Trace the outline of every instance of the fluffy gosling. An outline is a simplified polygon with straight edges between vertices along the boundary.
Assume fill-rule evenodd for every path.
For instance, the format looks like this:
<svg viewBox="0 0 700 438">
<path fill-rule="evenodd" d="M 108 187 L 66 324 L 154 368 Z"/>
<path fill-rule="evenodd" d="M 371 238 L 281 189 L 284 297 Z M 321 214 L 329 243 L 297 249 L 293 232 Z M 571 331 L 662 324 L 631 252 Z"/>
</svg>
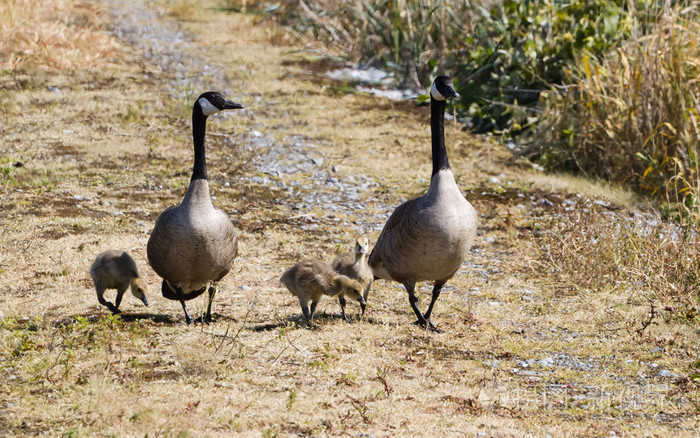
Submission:
<svg viewBox="0 0 700 438">
<path fill-rule="evenodd" d="M 145 294 L 146 288 L 146 284 L 139 275 L 136 264 L 127 252 L 119 250 L 108 250 L 98 255 L 91 267 L 90 274 L 94 283 L 99 303 L 105 306 L 114 314 L 120 313 L 119 307 L 125 290 L 130 287 L 133 295 L 138 298 L 148 307 L 148 301 Z M 117 289 L 117 294 L 115 304 L 109 302 L 104 299 L 104 293 L 106 289 Z"/>
<path fill-rule="evenodd" d="M 368 266 L 367 257 L 369 249 L 369 238 L 361 236 L 356 239 L 354 252 L 349 252 L 342 256 L 337 257 L 332 264 L 333 270 L 340 274 L 356 280 L 364 287 L 363 298 L 367 301 L 368 296 L 372 282 L 374 278 L 372 269 Z"/>
<path fill-rule="evenodd" d="M 367 304 L 362 294 L 363 288 L 359 282 L 344 275 L 337 274 L 327 263 L 316 260 L 306 260 L 297 263 L 286 271 L 282 276 L 280 280 L 292 294 L 298 297 L 303 313 L 310 327 L 316 327 L 312 320 L 317 305 L 323 295 L 342 297 L 347 296 L 359 302 L 363 313 Z M 340 300 L 342 315 L 346 322 L 350 322 L 345 313 L 345 302 L 344 298 Z M 310 311 L 308 305 L 311 300 Z"/>
</svg>

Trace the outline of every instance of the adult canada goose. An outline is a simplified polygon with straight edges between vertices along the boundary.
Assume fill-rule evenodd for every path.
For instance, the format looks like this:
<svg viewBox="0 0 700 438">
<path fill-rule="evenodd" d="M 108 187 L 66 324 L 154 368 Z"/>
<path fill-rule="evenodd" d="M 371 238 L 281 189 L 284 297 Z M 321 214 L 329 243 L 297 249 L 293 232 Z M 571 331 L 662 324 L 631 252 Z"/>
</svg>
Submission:
<svg viewBox="0 0 700 438">
<path fill-rule="evenodd" d="M 205 147 L 205 134 L 207 117 L 222 110 L 244 108 L 241 104 L 232 102 L 217 92 L 207 92 L 199 96 L 193 105 L 192 122 L 194 149 L 194 165 L 189 187 L 180 205 L 170 207 L 161 213 L 156 222 L 148 242 L 147 249 L 148 260 L 155 272 L 163 278 L 162 287 L 162 294 L 165 298 L 180 301 L 188 324 L 194 321 L 187 308 L 185 302 L 202 294 L 209 284 L 209 299 L 203 321 L 211 322 L 211 306 L 216 290 L 213 284 L 225 276 L 229 271 L 237 254 L 237 240 L 234 227 L 225 213 L 212 205 L 207 178 Z"/>
<path fill-rule="evenodd" d="M 282 275 L 280 282 L 294 295 L 298 297 L 302 311 L 309 325 L 313 327 L 315 325 L 312 320 L 317 305 L 323 295 L 332 296 L 346 296 L 359 302 L 364 313 L 366 303 L 362 295 L 363 287 L 359 282 L 344 275 L 340 275 L 332 270 L 331 266 L 320 260 L 305 260 L 295 264 Z M 345 313 L 345 299 L 340 301 L 342 315 L 346 322 L 350 322 Z M 310 311 L 308 305 L 311 300 Z"/>
<path fill-rule="evenodd" d="M 130 287 L 132 294 L 148 306 L 148 301 L 145 294 L 146 288 L 146 284 L 139 275 L 137 267 L 135 262 L 127 252 L 119 250 L 108 250 L 98 255 L 95 260 L 90 269 L 90 274 L 94 284 L 99 303 L 105 306 L 114 314 L 120 313 L 119 307 L 124 293 Z M 117 289 L 117 294 L 114 305 L 104 299 L 104 293 L 106 289 Z"/>
<path fill-rule="evenodd" d="M 395 209 L 385 225 L 369 258 L 369 264 L 376 278 L 392 280 L 402 283 L 408 292 L 409 302 L 417 318 L 417 323 L 434 331 L 438 331 L 430 319 L 432 310 L 443 286 L 457 271 L 469 252 L 476 234 L 477 224 L 476 211 L 461 193 L 456 183 L 448 161 L 444 140 L 444 115 L 447 98 L 459 96 L 453 87 L 451 77 L 441 76 L 435 79 L 430 90 L 431 102 L 432 172 L 429 189 L 425 195 L 402 204 Z M 434 281 L 431 302 L 425 314 L 420 313 L 414 291 L 415 283 L 421 281 Z"/>
<path fill-rule="evenodd" d="M 374 278 L 372 270 L 369 266 L 367 260 L 367 253 L 369 249 L 369 242 L 368 238 L 364 236 L 356 237 L 355 246 L 355 250 L 335 259 L 332 264 L 332 268 L 340 274 L 345 275 L 360 282 L 364 288 L 363 299 L 367 300 L 371 285 Z"/>
</svg>

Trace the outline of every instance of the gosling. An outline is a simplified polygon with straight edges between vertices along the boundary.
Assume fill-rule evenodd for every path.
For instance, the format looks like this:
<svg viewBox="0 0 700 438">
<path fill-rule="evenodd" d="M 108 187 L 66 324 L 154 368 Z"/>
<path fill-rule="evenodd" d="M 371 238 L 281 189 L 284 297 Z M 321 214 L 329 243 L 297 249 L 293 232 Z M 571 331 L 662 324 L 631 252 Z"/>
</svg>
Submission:
<svg viewBox="0 0 700 438">
<path fill-rule="evenodd" d="M 120 313 L 119 307 L 124 293 L 127 288 L 131 287 L 131 293 L 142 301 L 148 307 L 148 301 L 145 294 L 146 288 L 146 284 L 139 275 L 136 264 L 132 258 L 127 252 L 119 250 L 108 250 L 98 255 L 91 267 L 90 274 L 94 283 L 98 300 L 100 304 L 105 306 L 114 314 Z M 106 289 L 117 289 L 117 294 L 115 304 L 105 300 L 104 293 Z"/>
<path fill-rule="evenodd" d="M 298 297 L 302 311 L 310 327 L 316 327 L 312 320 L 317 305 L 323 295 L 343 297 L 347 296 L 358 301 L 364 314 L 366 303 L 362 294 L 363 288 L 359 282 L 344 275 L 337 274 L 327 263 L 316 260 L 306 260 L 297 263 L 286 271 L 279 280 L 294 295 Z M 340 301 L 342 316 L 346 322 L 350 322 L 345 312 L 345 302 L 344 298 Z M 310 311 L 308 305 L 311 300 Z"/>
<path fill-rule="evenodd" d="M 372 282 L 374 278 L 372 269 L 369 267 L 366 256 L 369 249 L 369 241 L 367 237 L 361 236 L 356 239 L 354 252 L 349 252 L 342 256 L 337 257 L 332 264 L 332 269 L 338 273 L 359 281 L 364 288 L 363 298 L 367 301 Z"/>
</svg>

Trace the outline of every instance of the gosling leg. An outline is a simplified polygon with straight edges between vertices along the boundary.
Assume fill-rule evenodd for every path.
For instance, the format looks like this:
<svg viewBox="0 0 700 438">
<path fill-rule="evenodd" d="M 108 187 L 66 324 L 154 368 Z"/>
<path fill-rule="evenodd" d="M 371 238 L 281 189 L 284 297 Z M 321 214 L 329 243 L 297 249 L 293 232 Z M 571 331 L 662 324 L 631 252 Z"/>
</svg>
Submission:
<svg viewBox="0 0 700 438">
<path fill-rule="evenodd" d="M 303 296 L 299 296 L 299 300 L 302 312 L 306 318 L 308 326 L 315 329 L 316 325 L 312 320 L 313 316 L 313 312 L 315 311 L 315 302 L 312 302 L 311 307 L 311 311 L 309 310 L 308 303 L 308 297 Z"/>
<path fill-rule="evenodd" d="M 341 313 L 343 318 L 347 323 L 351 322 L 347 316 L 346 313 L 345 309 L 346 305 L 346 300 L 343 294 L 340 294 L 338 298 L 339 298 L 339 301 L 341 309 Z"/>
<path fill-rule="evenodd" d="M 126 286 L 118 290 L 114 306 L 117 310 L 118 311 L 114 313 L 118 313 L 120 312 L 118 309 L 122 300 L 124 294 L 127 288 Z"/>
<path fill-rule="evenodd" d="M 104 295 L 105 290 L 106 289 L 101 286 L 96 286 L 96 292 L 98 300 L 98 302 L 102 305 L 107 307 L 113 314 L 117 314 L 120 313 L 119 309 L 112 304 L 112 303 L 105 300 L 103 295 Z"/>
</svg>

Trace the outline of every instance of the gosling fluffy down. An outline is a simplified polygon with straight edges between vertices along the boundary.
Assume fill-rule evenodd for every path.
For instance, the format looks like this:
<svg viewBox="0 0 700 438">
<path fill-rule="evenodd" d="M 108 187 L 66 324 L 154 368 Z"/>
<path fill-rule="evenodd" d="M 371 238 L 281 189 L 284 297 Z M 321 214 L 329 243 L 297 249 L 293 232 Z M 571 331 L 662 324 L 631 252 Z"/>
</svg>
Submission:
<svg viewBox="0 0 700 438">
<path fill-rule="evenodd" d="M 323 295 L 332 296 L 339 296 L 341 305 L 342 316 L 346 321 L 350 322 L 345 313 L 345 296 L 357 300 L 360 304 L 363 314 L 366 305 L 363 295 L 363 287 L 359 282 L 344 275 L 337 274 L 327 263 L 316 260 L 306 260 L 297 263 L 286 271 L 279 280 L 294 295 L 298 297 L 302 311 L 310 326 L 315 326 L 312 320 L 317 305 Z M 310 310 L 308 306 L 310 300 L 311 302 Z"/>
<path fill-rule="evenodd" d="M 374 278 L 373 272 L 367 261 L 367 256 L 369 249 L 369 240 L 366 236 L 361 236 L 356 239 L 354 251 L 350 252 L 338 257 L 333 261 L 332 266 L 333 270 L 341 274 L 356 280 L 364 287 L 363 297 L 366 301 L 368 297 L 372 282 Z"/>
<path fill-rule="evenodd" d="M 99 303 L 105 306 L 115 314 L 120 313 L 119 307 L 124 293 L 130 286 L 133 295 L 144 303 L 148 307 L 148 301 L 145 294 L 146 290 L 146 284 L 140 276 L 135 262 L 127 252 L 120 250 L 108 250 L 98 255 L 91 267 L 90 274 L 94 283 Z M 106 289 L 117 289 L 117 294 L 115 304 L 109 302 L 104 299 L 104 293 Z"/>
</svg>

